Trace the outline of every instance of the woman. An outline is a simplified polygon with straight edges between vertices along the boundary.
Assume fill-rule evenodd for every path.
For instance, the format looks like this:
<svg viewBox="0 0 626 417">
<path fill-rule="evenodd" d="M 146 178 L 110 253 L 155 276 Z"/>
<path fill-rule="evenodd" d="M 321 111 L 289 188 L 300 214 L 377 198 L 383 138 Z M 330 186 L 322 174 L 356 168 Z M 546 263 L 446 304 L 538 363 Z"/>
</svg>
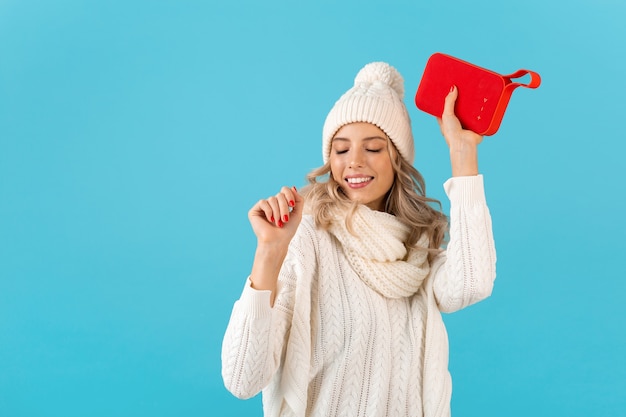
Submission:
<svg viewBox="0 0 626 417">
<path fill-rule="evenodd" d="M 448 340 L 440 312 L 454 312 L 489 296 L 495 279 L 495 253 L 489 212 L 485 200 L 482 176 L 478 174 L 477 147 L 483 137 L 462 129 L 453 109 L 458 92 L 453 85 L 446 98 L 444 113 L 438 121 L 449 148 L 453 177 L 443 184 L 451 203 L 449 242 L 443 250 L 442 246 L 448 227 L 445 215 L 431 206 L 437 202 L 426 197 L 423 179 L 413 166 L 414 148 L 410 119 L 403 101 L 404 86 L 402 76 L 387 63 L 377 62 L 364 66 L 356 76 L 354 86 L 338 99 L 324 123 L 322 148 L 324 165 L 307 176 L 310 183 L 301 194 L 294 188 L 283 187 L 277 195 L 257 202 L 248 213 L 258 243 L 251 272 L 240 299 L 235 303 L 222 348 L 222 373 L 226 388 L 239 398 L 249 398 L 262 391 L 265 416 L 450 416 L 451 383 L 448 368 Z"/>
</svg>

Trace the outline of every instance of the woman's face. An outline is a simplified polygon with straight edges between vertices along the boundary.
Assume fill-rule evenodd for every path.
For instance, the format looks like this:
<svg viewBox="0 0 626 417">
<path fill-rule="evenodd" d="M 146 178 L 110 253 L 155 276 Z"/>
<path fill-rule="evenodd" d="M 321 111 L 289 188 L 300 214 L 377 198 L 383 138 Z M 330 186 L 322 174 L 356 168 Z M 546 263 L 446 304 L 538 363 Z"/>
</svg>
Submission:
<svg viewBox="0 0 626 417">
<path fill-rule="evenodd" d="M 359 122 L 345 125 L 338 130 L 332 140 L 329 159 L 332 177 L 340 186 L 349 199 L 366 205 L 372 210 L 384 211 L 386 196 L 394 181 L 394 171 L 392 166 L 389 146 L 392 146 L 385 133 L 376 126 L 369 123 Z"/>
</svg>

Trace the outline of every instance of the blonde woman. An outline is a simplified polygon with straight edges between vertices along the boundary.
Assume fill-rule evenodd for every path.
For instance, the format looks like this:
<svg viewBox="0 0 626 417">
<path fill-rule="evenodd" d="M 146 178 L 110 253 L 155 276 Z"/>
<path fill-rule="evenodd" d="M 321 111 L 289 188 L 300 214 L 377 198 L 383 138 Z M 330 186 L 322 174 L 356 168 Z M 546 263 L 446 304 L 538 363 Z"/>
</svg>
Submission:
<svg viewBox="0 0 626 417">
<path fill-rule="evenodd" d="M 327 117 L 322 132 L 323 166 L 308 175 L 309 185 L 299 192 L 295 187 L 284 187 L 274 196 L 258 201 L 249 212 L 249 219 L 258 242 L 250 274 L 239 299 L 235 303 L 224 338 L 222 350 L 222 373 L 226 388 L 239 398 L 248 398 L 262 392 L 264 416 L 333 417 L 450 416 L 451 382 L 448 367 L 448 339 L 440 312 L 454 312 L 489 296 L 493 286 L 496 258 L 489 211 L 485 199 L 482 176 L 478 173 L 477 148 L 483 137 L 462 128 L 453 111 L 458 90 L 452 85 L 439 124 L 450 150 L 452 177 L 443 185 L 450 201 L 450 224 L 437 201 L 426 197 L 424 179 L 412 165 L 415 151 L 410 119 L 403 101 L 404 81 L 395 68 L 381 61 L 365 65 L 356 76 L 354 85 L 337 100 Z"/>
</svg>

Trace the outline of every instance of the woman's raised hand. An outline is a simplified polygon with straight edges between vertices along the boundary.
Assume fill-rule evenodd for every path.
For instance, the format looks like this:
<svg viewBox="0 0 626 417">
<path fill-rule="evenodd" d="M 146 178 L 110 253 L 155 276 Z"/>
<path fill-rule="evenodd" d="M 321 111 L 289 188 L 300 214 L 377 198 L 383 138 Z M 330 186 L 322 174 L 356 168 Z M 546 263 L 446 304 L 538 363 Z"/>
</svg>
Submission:
<svg viewBox="0 0 626 417">
<path fill-rule="evenodd" d="M 282 187 L 279 193 L 266 199 L 259 200 L 249 211 L 248 216 L 250 222 L 257 239 L 258 245 L 269 245 L 278 248 L 282 247 L 286 250 L 297 229 L 302 217 L 304 200 L 295 187 Z"/>
<path fill-rule="evenodd" d="M 463 128 L 454 111 L 455 105 L 459 92 L 456 86 L 453 86 L 445 99 L 444 110 L 441 118 L 437 118 L 441 131 L 450 149 L 450 154 L 453 176 L 469 176 L 478 174 L 477 147 L 483 140 L 483 136 L 472 131 Z"/>
</svg>

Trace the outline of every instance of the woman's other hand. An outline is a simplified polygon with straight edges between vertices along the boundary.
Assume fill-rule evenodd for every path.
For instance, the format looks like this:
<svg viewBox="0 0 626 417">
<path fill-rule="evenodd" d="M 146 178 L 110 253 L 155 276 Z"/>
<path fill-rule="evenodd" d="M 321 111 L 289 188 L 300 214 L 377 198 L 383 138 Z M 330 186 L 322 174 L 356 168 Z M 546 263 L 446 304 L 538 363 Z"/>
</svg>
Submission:
<svg viewBox="0 0 626 417">
<path fill-rule="evenodd" d="M 282 187 L 279 193 L 266 199 L 259 200 L 249 211 L 248 216 L 254 232 L 257 237 L 258 244 L 288 245 L 296 230 L 301 220 L 304 201 L 303 197 L 298 193 L 295 187 Z"/>
<path fill-rule="evenodd" d="M 257 247 L 250 277 L 252 287 L 259 290 L 268 290 L 273 291 L 269 302 L 273 305 L 276 289 L 276 285 L 280 269 L 287 254 L 289 245 L 301 221 L 304 205 L 304 198 L 300 195 L 295 187 L 282 187 L 281 191 L 275 195 L 266 199 L 259 200 L 249 211 L 248 215 L 250 223 L 257 238 Z"/>
</svg>

